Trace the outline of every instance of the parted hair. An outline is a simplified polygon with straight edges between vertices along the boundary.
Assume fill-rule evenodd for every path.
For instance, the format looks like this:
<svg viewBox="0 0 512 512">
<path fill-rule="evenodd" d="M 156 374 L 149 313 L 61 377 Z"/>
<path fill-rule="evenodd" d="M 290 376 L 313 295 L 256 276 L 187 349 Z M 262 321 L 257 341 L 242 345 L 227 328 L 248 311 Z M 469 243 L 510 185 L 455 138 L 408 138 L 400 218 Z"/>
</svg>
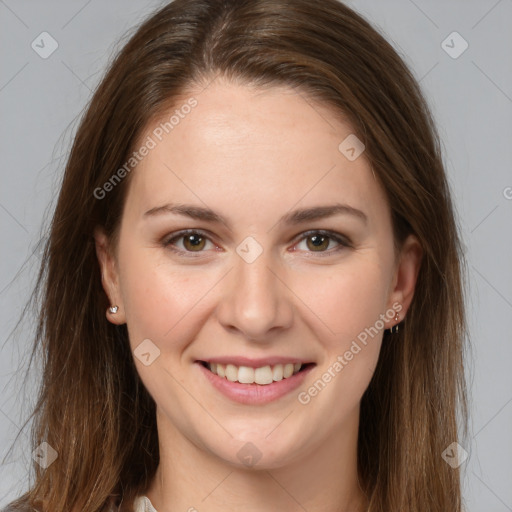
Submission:
<svg viewBox="0 0 512 512">
<path fill-rule="evenodd" d="M 358 443 L 358 472 L 360 484 L 368 498 L 369 512 L 462 512 L 460 473 L 440 457 L 445 448 L 467 434 L 467 402 L 463 362 L 467 332 L 464 303 L 465 259 L 435 123 L 416 79 L 392 45 L 364 18 L 337 0 L 174 0 L 138 25 L 112 61 L 83 114 L 76 130 L 52 218 L 32 299 L 38 316 L 30 364 L 36 356 L 43 362 L 37 402 L 32 412 L 31 450 L 46 441 L 59 455 L 45 470 L 34 461 L 28 491 L 8 506 L 11 511 L 77 512 L 132 511 L 134 498 L 144 492 L 156 473 L 159 457 L 154 401 L 138 377 L 125 327 L 106 322 L 107 297 L 103 289 L 93 236 L 94 228 L 100 225 L 115 244 L 131 173 L 101 200 L 93 194 L 125 163 L 145 129 L 171 109 L 190 87 L 208 83 L 220 76 L 243 84 L 267 87 L 286 85 L 329 107 L 351 125 L 353 132 L 365 145 L 365 155 L 387 197 L 392 217 L 395 247 L 399 248 L 409 233 L 416 236 L 424 250 L 414 296 L 404 323 L 397 334 L 385 333 L 377 368 L 362 399 Z"/>
</svg>

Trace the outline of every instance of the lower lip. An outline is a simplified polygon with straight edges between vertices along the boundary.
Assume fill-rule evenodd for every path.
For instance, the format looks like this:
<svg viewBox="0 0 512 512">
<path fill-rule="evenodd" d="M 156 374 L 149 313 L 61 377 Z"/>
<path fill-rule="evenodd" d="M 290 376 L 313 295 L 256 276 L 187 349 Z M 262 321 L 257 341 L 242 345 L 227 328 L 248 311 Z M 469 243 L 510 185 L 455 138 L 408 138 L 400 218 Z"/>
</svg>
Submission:
<svg viewBox="0 0 512 512">
<path fill-rule="evenodd" d="M 244 384 L 237 382 L 232 382 L 215 374 L 198 362 L 196 364 L 211 384 L 219 391 L 232 400 L 243 404 L 254 405 L 260 405 L 268 403 L 278 399 L 288 394 L 300 386 L 311 369 L 315 366 L 311 365 L 288 378 L 277 381 L 267 385 L 249 384 Z"/>
</svg>

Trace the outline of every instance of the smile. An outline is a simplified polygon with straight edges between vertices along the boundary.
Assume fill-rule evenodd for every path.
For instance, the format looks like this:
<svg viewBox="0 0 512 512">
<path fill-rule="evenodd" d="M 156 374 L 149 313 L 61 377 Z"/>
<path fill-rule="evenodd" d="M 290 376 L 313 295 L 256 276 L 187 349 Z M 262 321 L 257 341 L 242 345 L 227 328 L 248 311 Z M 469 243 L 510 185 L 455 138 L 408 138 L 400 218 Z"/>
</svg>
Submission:
<svg viewBox="0 0 512 512">
<path fill-rule="evenodd" d="M 210 371 L 222 378 L 226 378 L 229 382 L 237 382 L 247 384 L 269 385 L 273 382 L 277 382 L 290 377 L 299 372 L 303 365 L 300 363 L 295 363 L 277 364 L 273 366 L 267 365 L 256 368 L 245 366 L 236 366 L 232 364 L 225 365 L 214 363 L 207 363 L 207 366 Z"/>
<path fill-rule="evenodd" d="M 235 365 L 231 362 L 196 361 L 197 367 L 211 385 L 224 396 L 234 401 L 247 405 L 262 405 L 276 400 L 289 394 L 301 385 L 309 372 L 315 367 L 316 363 L 286 362 L 271 362 L 274 364 L 264 364 L 264 361 L 242 361 L 246 364 Z"/>
</svg>

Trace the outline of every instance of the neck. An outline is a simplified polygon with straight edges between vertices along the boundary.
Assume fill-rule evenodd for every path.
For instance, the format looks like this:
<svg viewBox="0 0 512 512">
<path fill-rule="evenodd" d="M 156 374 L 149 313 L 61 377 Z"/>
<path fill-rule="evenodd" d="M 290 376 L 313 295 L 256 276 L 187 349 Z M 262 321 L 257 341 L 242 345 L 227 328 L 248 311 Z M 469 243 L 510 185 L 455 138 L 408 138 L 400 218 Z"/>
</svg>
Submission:
<svg viewBox="0 0 512 512">
<path fill-rule="evenodd" d="M 311 510 L 318 512 L 362 512 L 366 510 L 367 500 L 358 483 L 357 470 L 357 435 L 359 415 L 358 409 L 349 421 L 340 429 L 335 438 L 324 440 L 320 446 L 311 446 L 309 450 L 285 466 L 261 469 L 236 467 L 197 446 L 179 432 L 164 415 L 157 412 L 157 420 L 159 436 L 160 463 L 155 476 L 146 494 L 158 512 L 186 511 L 191 512 L 227 512 L 231 510 L 244 510 L 248 512 L 262 512 L 270 510 L 284 510 L 292 512 Z"/>
</svg>

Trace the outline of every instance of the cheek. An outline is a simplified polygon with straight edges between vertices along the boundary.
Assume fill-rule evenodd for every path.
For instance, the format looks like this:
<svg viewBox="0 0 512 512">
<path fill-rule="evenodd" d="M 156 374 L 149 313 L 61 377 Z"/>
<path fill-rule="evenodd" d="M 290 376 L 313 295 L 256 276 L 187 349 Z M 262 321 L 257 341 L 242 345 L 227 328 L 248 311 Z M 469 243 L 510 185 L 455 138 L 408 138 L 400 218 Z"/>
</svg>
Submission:
<svg viewBox="0 0 512 512">
<path fill-rule="evenodd" d="M 384 311 L 387 282 L 385 273 L 379 261 L 361 258 L 357 262 L 355 258 L 351 261 L 347 260 L 346 264 L 331 268 L 322 273 L 317 272 L 309 274 L 297 280 L 294 290 L 304 304 L 314 315 L 308 315 L 315 319 L 318 329 L 325 333 L 325 340 L 331 340 L 336 345 L 355 338 L 361 331 L 374 325 Z"/>
<path fill-rule="evenodd" d="M 337 428 L 357 407 L 372 378 L 379 356 L 382 339 L 383 325 L 381 315 L 385 314 L 386 274 L 379 262 L 376 260 L 360 266 L 355 265 L 348 271 L 341 271 L 328 278 L 328 285 L 319 286 L 319 279 L 314 293 L 311 286 L 303 290 L 309 290 L 307 304 L 321 318 L 316 323 L 325 325 L 329 328 L 322 331 L 328 333 L 319 339 L 323 345 L 325 356 L 322 360 L 315 379 L 297 392 L 297 400 L 309 414 L 316 414 L 326 419 L 320 428 L 325 435 Z"/>
<path fill-rule="evenodd" d="M 205 293 L 216 283 L 216 275 L 212 272 L 200 272 L 197 267 L 193 269 L 183 267 L 182 269 L 170 264 L 163 259 L 155 258 L 155 249 L 134 249 L 125 251 L 125 256 L 120 260 L 121 274 L 121 287 L 131 345 L 135 348 L 143 339 L 150 338 L 162 351 L 172 342 L 173 349 L 180 349 L 180 340 L 193 336 L 192 330 L 200 323 L 193 320 L 203 311 L 205 303 L 204 299 Z"/>
<path fill-rule="evenodd" d="M 323 346 L 324 355 L 318 369 L 317 379 L 312 387 L 301 389 L 298 398 L 301 404 L 315 403 L 310 411 L 319 407 L 321 414 L 329 415 L 330 420 L 325 427 L 337 425 L 352 410 L 357 406 L 373 375 L 379 356 L 382 339 L 383 322 L 380 316 L 386 313 L 387 271 L 382 261 L 372 252 L 347 261 L 345 266 L 338 267 L 335 273 L 331 268 L 324 279 L 317 274 L 304 282 L 301 294 L 305 303 L 315 314 L 316 320 L 314 330 Z M 336 410 L 331 409 L 336 403 Z"/>
</svg>

